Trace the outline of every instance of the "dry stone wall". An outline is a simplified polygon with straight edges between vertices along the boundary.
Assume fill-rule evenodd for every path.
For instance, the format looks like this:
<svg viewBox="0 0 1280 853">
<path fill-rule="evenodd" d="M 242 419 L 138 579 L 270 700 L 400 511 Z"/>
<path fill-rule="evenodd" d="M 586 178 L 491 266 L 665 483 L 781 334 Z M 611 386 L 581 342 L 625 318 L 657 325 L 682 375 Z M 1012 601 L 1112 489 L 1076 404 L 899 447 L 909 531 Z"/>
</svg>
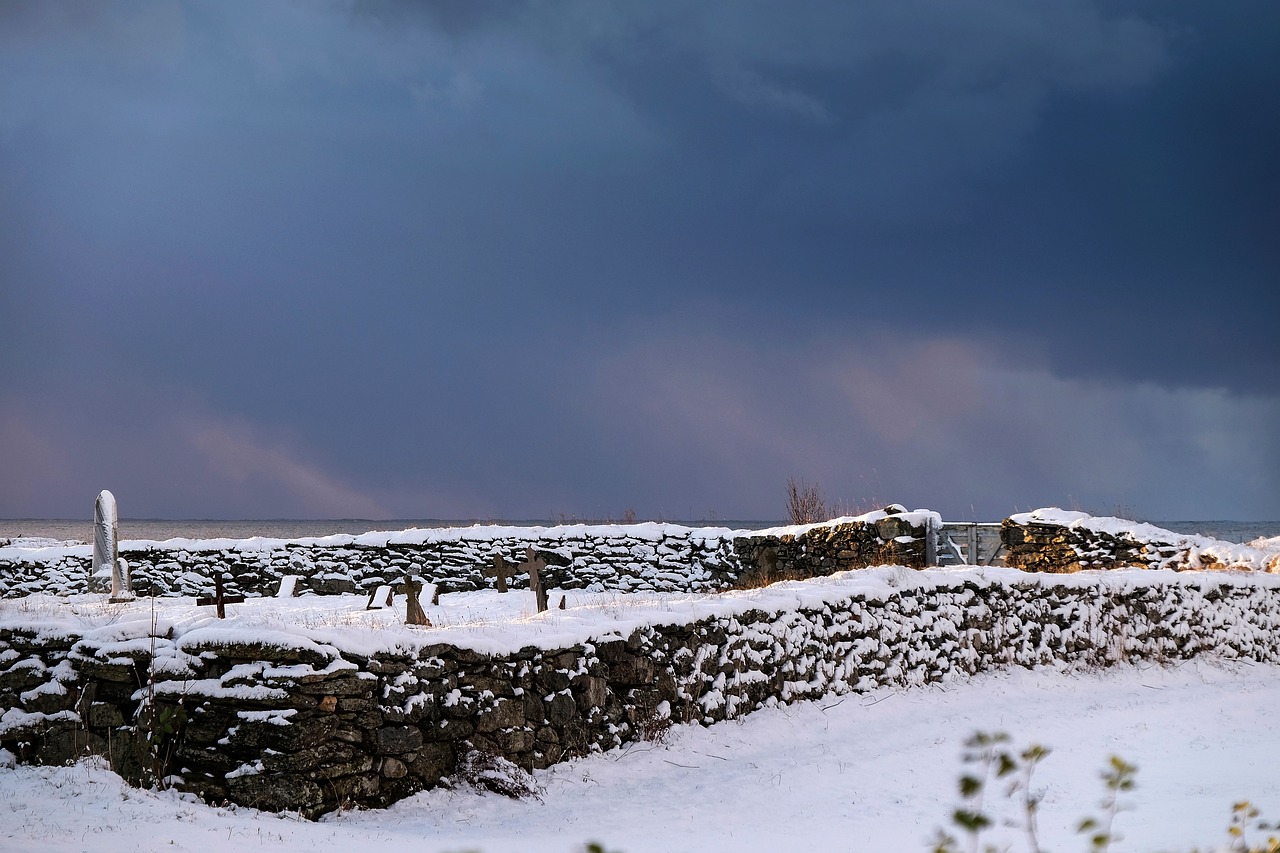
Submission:
<svg viewBox="0 0 1280 853">
<path fill-rule="evenodd" d="M 1007 565 L 1033 572 L 1068 573 L 1089 569 L 1114 569 L 1129 566 L 1147 567 L 1142 543 L 1124 540 L 1112 534 L 1054 524 L 1029 521 L 1021 524 L 1005 518 L 1001 527 L 1001 541 L 1005 548 L 1005 561 Z"/>
<path fill-rule="evenodd" d="M 720 612 L 684 619 L 677 613 L 570 644 L 484 653 L 448 643 L 362 651 L 283 632 L 262 637 L 205 627 L 177 636 L 130 636 L 107 629 L 81 635 L 33 626 L 0 628 L 0 744 L 26 761 L 59 762 L 87 751 L 109 754 L 115 767 L 134 779 L 161 779 L 208 799 L 316 816 L 346 805 L 383 806 L 427 787 L 450 783 L 460 768 L 497 767 L 506 761 L 528 770 L 657 735 L 670 721 L 706 724 L 738 717 L 764 706 L 885 687 L 911 687 L 1003 667 L 1054 664 L 1100 667 L 1128 661 L 1172 662 L 1204 654 L 1254 661 L 1279 662 L 1280 585 L 1265 576 L 1147 573 L 1032 576 L 1009 570 L 951 572 L 878 569 L 713 599 Z"/>
<path fill-rule="evenodd" d="M 1089 569 L 1113 569 L 1130 568 L 1184 570 L 1235 570 L 1280 572 L 1280 552 L 1269 552 L 1243 545 L 1173 532 L 1147 524 L 1049 508 L 1012 516 L 1002 522 L 1001 535 L 1006 565 L 1033 572 L 1071 573 Z"/>
<path fill-rule="evenodd" d="M 212 596 L 215 574 L 226 576 L 227 595 L 274 596 L 284 576 L 296 576 L 301 594 L 339 594 L 369 591 L 383 584 L 398 583 L 407 574 L 423 577 L 445 593 L 493 588 L 493 555 L 500 554 L 511 564 L 520 564 L 531 547 L 547 562 L 544 583 L 547 587 L 594 590 L 707 592 L 729 588 L 744 574 L 757 572 L 766 551 L 776 554 L 778 566 L 797 577 L 826 576 L 836 571 L 890 563 L 926 566 L 923 517 L 932 513 L 874 514 L 862 520 L 843 519 L 821 525 L 753 532 L 654 524 L 597 527 L 580 525 L 551 528 L 468 528 L 281 542 L 264 547 L 253 541 L 122 544 L 120 554 L 130 565 L 133 589 L 138 595 Z M 52 549 L 30 554 L 0 551 L 0 597 L 18 597 L 40 592 L 63 595 L 102 590 L 106 580 L 91 578 L 89 548 Z M 528 587 L 527 574 L 513 577 L 512 585 Z"/>
<path fill-rule="evenodd" d="M 303 541 L 260 547 L 251 541 L 218 547 L 194 541 L 172 548 L 156 542 L 140 549 L 125 542 L 119 554 L 129 562 L 135 594 L 211 596 L 215 573 L 227 577 L 227 593 L 253 597 L 274 595 L 283 577 L 296 575 L 300 594 L 337 594 L 361 592 L 414 575 L 435 583 L 444 593 L 492 588 L 493 555 L 500 554 L 513 565 L 522 562 L 530 546 L 547 562 L 547 585 L 563 588 L 616 589 L 622 591 L 706 591 L 726 587 L 738 573 L 729 536 L 665 524 L 658 534 L 631 536 L 617 528 L 556 530 L 552 535 L 540 535 L 535 529 L 513 530 L 512 535 L 470 537 L 465 529 L 423 537 L 423 541 L 362 543 L 359 537 L 332 537 L 347 540 L 337 545 Z M 0 556 L 0 595 L 13 598 L 38 592 L 69 594 L 96 591 L 101 579 L 90 579 L 87 549 L 64 549 L 50 557 Z M 527 575 L 516 575 L 511 583 L 527 585 Z"/>
<path fill-rule="evenodd" d="M 900 565 L 917 569 L 929 566 L 928 525 L 930 520 L 925 513 L 892 513 L 872 521 L 848 521 L 793 528 L 794 532 L 777 530 L 736 537 L 732 542 L 734 555 L 746 581 L 757 579 L 766 582 L 782 579 L 799 579 L 830 575 L 834 572 L 879 565 Z M 940 517 L 934 523 L 941 526 Z"/>
</svg>

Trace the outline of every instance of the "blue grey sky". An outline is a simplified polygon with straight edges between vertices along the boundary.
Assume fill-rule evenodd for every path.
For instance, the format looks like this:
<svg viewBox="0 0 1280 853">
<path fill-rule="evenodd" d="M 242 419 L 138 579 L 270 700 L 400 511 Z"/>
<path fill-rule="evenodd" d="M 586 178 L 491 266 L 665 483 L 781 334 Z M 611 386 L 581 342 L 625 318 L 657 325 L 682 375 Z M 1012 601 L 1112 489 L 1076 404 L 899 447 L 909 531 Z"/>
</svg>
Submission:
<svg viewBox="0 0 1280 853">
<path fill-rule="evenodd" d="M 87 517 L 98 489 L 111 488 L 125 517 L 533 518 L 637 514 L 643 518 L 781 518 L 787 478 L 819 482 L 833 504 L 855 510 L 894 500 L 967 520 L 1050 504 L 1148 518 L 1280 519 L 1280 7 L 1273 3 L 877 0 L 846 2 L 109 2 L 0 2 L 0 517 Z"/>
</svg>

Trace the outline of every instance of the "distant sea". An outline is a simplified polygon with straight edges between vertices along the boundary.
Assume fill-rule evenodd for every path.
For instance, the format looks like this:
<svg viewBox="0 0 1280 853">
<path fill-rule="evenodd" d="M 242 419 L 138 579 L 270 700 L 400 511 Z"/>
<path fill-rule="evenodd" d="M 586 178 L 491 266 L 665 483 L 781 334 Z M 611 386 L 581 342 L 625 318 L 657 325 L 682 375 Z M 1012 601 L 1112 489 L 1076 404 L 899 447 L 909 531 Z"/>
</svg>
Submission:
<svg viewBox="0 0 1280 853">
<path fill-rule="evenodd" d="M 119 521 L 120 540 L 212 539 L 216 538 L 245 539 L 255 537 L 291 539 L 339 534 L 358 534 L 376 531 L 397 531 L 413 528 L 467 527 L 477 523 L 523 526 L 559 524 L 564 522 L 541 519 L 501 521 L 422 519 L 370 520 L 353 519 L 293 520 L 178 520 L 125 518 Z M 1156 526 L 1182 533 L 1201 535 L 1232 542 L 1246 542 L 1256 538 L 1280 536 L 1280 521 L 1252 522 L 1218 520 L 1214 521 L 1152 521 Z M 92 521 L 85 519 L 0 519 L 0 540 L 22 537 L 42 537 L 64 541 L 89 542 L 92 534 Z M 717 520 L 671 521 L 686 526 L 710 526 L 740 529 L 760 529 L 786 523 L 778 520 Z M 587 523 L 611 523 L 607 521 L 592 521 Z"/>
</svg>

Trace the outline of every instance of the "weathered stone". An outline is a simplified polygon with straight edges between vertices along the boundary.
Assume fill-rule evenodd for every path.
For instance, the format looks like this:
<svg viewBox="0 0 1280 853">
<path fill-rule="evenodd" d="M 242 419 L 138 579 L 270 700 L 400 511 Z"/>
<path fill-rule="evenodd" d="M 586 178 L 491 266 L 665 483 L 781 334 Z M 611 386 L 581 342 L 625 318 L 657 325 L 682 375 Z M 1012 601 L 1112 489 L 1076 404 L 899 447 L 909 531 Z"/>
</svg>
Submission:
<svg viewBox="0 0 1280 853">
<path fill-rule="evenodd" d="M 375 759 L 367 755 L 358 755 L 346 760 L 336 760 L 322 763 L 309 770 L 305 774 L 307 778 L 319 781 L 324 781 L 368 772 L 374 767 Z"/>
<path fill-rule="evenodd" d="M 85 721 L 87 725 L 97 728 L 121 726 L 125 721 L 124 716 L 116 705 L 98 702 L 90 704 L 85 715 Z"/>
<path fill-rule="evenodd" d="M 388 756 L 382 759 L 380 773 L 384 778 L 391 779 L 398 779 L 404 777 L 409 771 L 405 763 L 393 757 Z"/>
<path fill-rule="evenodd" d="M 437 740 L 460 740 L 471 736 L 474 732 L 475 726 L 472 720 L 465 718 L 449 719 L 440 721 L 438 725 L 424 731 L 424 739 L 430 734 L 430 739 Z"/>
<path fill-rule="evenodd" d="M 140 680 L 139 671 L 132 661 L 126 663 L 108 662 L 96 660 L 83 660 L 76 663 L 82 678 L 119 683 L 138 684 Z"/>
<path fill-rule="evenodd" d="M 222 658 L 234 660 L 282 662 L 312 664 L 325 664 L 330 661 L 327 656 L 309 647 L 290 647 L 261 643 L 239 642 L 214 640 L 183 648 L 188 654 L 198 655 L 202 652 L 211 652 Z"/>
<path fill-rule="evenodd" d="M 456 759 L 453 747 L 447 743 L 425 743 L 418 752 L 417 756 L 409 765 L 409 771 L 429 784 L 433 784 L 442 777 L 448 776 L 456 770 Z"/>
<path fill-rule="evenodd" d="M 607 682 L 603 678 L 592 676 L 579 676 L 575 681 L 574 688 L 579 706 L 585 711 L 590 708 L 601 707 L 605 704 L 608 693 Z"/>
<path fill-rule="evenodd" d="M 508 697 L 514 695 L 510 676 L 503 678 L 494 676 L 477 674 L 459 675 L 458 684 L 464 688 L 469 688 L 467 692 L 479 694 L 487 691 L 495 696 L 502 697 Z"/>
<path fill-rule="evenodd" d="M 618 656 L 608 667 L 608 681 L 626 686 L 640 686 L 650 684 L 654 678 L 654 665 L 651 658 L 628 654 Z"/>
<path fill-rule="evenodd" d="M 498 700 L 493 707 L 480 713 L 476 720 L 476 732 L 491 732 L 504 728 L 523 725 L 524 721 L 524 710 L 523 703 L 515 700 Z"/>
<path fill-rule="evenodd" d="M 303 772 L 338 766 L 351 766 L 349 773 L 367 771 L 372 765 L 372 759 L 349 743 L 331 740 L 290 753 L 274 751 L 264 751 L 259 754 L 265 769 L 275 771 Z"/>
<path fill-rule="evenodd" d="M 241 720 L 233 724 L 234 732 L 228 735 L 231 746 L 238 749 L 260 750 L 269 748 L 290 752 L 311 747 L 330 738 L 337 728 L 337 720 L 331 715 L 304 720 L 289 721 L 287 725 L 280 725 L 267 721 Z"/>
<path fill-rule="evenodd" d="M 378 703 L 369 698 L 359 697 L 339 697 L 337 701 L 337 711 L 340 713 L 362 714 L 378 710 Z"/>
<path fill-rule="evenodd" d="M 237 803 L 270 811 L 297 811 L 309 816 L 316 816 L 323 810 L 324 798 L 322 790 L 315 782 L 288 775 L 279 776 L 262 774 L 240 776 L 226 781 L 227 792 Z"/>
<path fill-rule="evenodd" d="M 535 736 L 533 731 L 525 728 L 515 728 L 496 732 L 491 735 L 498 745 L 503 754 L 510 756 L 531 751 L 535 744 Z"/>
<path fill-rule="evenodd" d="M 555 669 L 545 668 L 534 676 L 534 683 L 540 692 L 551 693 L 568 688 L 570 684 L 569 676 L 565 673 Z"/>
<path fill-rule="evenodd" d="M 376 682 L 371 679 L 364 679 L 353 676 L 326 679 L 325 681 L 302 685 L 298 688 L 299 692 L 309 695 L 331 695 L 339 697 L 371 696 Z"/>
<path fill-rule="evenodd" d="M 565 693 L 555 693 L 547 704 L 546 709 L 546 719 L 551 726 L 563 726 L 577 717 L 577 707 L 572 697 Z"/>
<path fill-rule="evenodd" d="M 395 660 L 385 659 L 371 659 L 367 666 L 367 670 L 376 674 L 386 676 L 396 676 L 412 670 L 414 666 L 412 661 Z"/>
<path fill-rule="evenodd" d="M 21 693 L 36 687 L 44 683 L 48 680 L 47 670 L 41 662 L 38 666 L 16 666 L 7 671 L 0 674 L 0 692 Z"/>
<path fill-rule="evenodd" d="M 412 726 L 388 726 L 377 730 L 375 740 L 375 747 L 378 754 L 383 755 L 408 753 L 420 748 L 423 743 L 423 735 L 421 730 Z"/>
</svg>

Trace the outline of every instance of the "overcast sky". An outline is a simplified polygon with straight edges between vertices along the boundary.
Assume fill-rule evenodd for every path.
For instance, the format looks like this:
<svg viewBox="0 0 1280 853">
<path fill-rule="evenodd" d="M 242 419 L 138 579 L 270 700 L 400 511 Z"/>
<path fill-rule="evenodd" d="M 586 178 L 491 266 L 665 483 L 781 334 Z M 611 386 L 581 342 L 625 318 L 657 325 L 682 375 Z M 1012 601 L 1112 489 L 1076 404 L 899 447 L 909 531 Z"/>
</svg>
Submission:
<svg viewBox="0 0 1280 853">
<path fill-rule="evenodd" d="M 0 2 L 0 517 L 89 517 L 97 490 L 111 488 L 125 517 L 543 518 L 565 516 L 780 519 L 788 477 L 817 482 L 837 506 L 860 510 L 893 501 L 980 521 L 1047 504 L 1154 519 L 1280 519 L 1280 5 L 1268 0 L 1229 3 L 1054 0 L 759 2 L 80 2 Z"/>
</svg>

